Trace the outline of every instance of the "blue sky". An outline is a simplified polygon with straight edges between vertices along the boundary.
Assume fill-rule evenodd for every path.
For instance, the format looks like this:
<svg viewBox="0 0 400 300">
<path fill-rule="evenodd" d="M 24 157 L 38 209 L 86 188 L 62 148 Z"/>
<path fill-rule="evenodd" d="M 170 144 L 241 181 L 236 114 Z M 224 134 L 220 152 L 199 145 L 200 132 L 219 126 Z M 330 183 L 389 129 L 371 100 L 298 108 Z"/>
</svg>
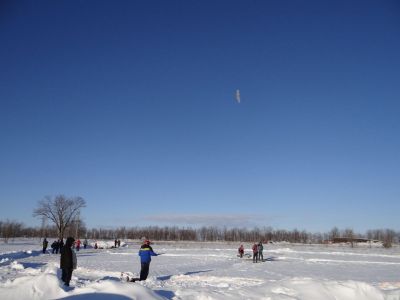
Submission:
<svg viewBox="0 0 400 300">
<path fill-rule="evenodd" d="M 40 223 L 32 217 L 32 210 L 43 196 L 60 194 L 83 197 L 88 203 L 82 214 L 89 227 L 151 224 L 189 226 L 212 224 L 239 226 L 263 225 L 278 228 L 324 231 L 336 226 L 361 231 L 374 228 L 400 229 L 400 54 L 400 4 L 396 1 L 230 1 L 5 1 L 0 6 L 0 205 L 0 219 L 15 219 L 30 225 Z M 241 89 L 241 104 L 235 103 L 235 89 Z"/>
</svg>

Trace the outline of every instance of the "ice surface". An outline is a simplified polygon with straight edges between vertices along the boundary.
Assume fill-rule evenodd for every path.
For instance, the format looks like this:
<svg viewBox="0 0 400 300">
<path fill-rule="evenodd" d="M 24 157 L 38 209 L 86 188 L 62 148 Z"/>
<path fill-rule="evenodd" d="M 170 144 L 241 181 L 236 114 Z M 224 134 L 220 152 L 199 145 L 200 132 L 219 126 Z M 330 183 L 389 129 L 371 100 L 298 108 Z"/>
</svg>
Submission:
<svg viewBox="0 0 400 300">
<path fill-rule="evenodd" d="M 121 279 L 121 273 L 137 277 L 140 269 L 139 259 L 137 252 L 140 246 L 140 241 L 124 241 L 124 247 L 113 249 L 108 248 L 114 241 L 98 241 L 105 249 L 82 249 L 77 253 L 78 261 L 78 269 L 74 271 L 70 288 L 64 288 L 60 281 L 59 255 L 47 253 L 42 254 L 40 250 L 40 240 L 13 240 L 6 244 L 0 243 L 0 299 L 7 299 L 166 299 L 302 299 L 313 300 L 382 299 L 391 300 L 400 299 L 400 248 L 396 246 L 390 249 L 375 246 L 361 245 L 352 248 L 346 245 L 265 244 L 264 257 L 269 259 L 264 262 L 254 263 L 248 258 L 239 259 L 236 254 L 239 243 L 217 242 L 213 243 L 187 242 L 154 242 L 153 249 L 157 252 L 165 254 L 153 258 L 149 277 L 145 282 L 128 283 Z M 250 243 L 245 252 L 250 253 Z"/>
</svg>

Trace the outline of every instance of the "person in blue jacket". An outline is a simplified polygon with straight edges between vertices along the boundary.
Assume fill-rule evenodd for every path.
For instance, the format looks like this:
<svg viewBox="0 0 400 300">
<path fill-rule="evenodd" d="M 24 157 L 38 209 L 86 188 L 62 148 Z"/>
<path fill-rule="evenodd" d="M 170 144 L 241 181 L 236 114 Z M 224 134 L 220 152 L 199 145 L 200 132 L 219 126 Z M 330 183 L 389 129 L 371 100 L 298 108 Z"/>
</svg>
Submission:
<svg viewBox="0 0 400 300">
<path fill-rule="evenodd" d="M 150 245 L 151 242 L 147 239 L 145 239 L 144 242 L 141 247 L 138 254 L 140 256 L 141 264 L 140 279 L 138 280 L 146 280 L 149 273 L 149 268 L 151 260 L 151 256 L 155 256 L 159 255 L 155 253 Z"/>
</svg>

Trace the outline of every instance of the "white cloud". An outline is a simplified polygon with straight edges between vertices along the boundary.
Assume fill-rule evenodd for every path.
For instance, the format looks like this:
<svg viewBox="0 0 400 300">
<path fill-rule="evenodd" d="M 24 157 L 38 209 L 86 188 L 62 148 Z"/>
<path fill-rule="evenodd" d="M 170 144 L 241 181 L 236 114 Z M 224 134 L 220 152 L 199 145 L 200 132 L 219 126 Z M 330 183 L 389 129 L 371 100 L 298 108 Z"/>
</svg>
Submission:
<svg viewBox="0 0 400 300">
<path fill-rule="evenodd" d="M 266 216 L 250 214 L 182 214 L 158 214 L 156 215 L 150 215 L 143 217 L 143 220 L 150 222 L 154 222 L 158 224 L 165 224 L 197 226 L 216 226 L 239 227 L 253 227 L 262 224 L 266 225 L 271 218 L 266 217 Z"/>
</svg>

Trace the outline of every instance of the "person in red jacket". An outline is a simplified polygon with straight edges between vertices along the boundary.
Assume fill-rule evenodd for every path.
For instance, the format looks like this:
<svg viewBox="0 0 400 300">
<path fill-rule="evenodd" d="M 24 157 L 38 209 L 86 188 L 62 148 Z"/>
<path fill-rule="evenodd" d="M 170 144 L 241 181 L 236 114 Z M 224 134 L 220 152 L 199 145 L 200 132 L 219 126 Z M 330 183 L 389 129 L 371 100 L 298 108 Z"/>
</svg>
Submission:
<svg viewBox="0 0 400 300">
<path fill-rule="evenodd" d="M 239 248 L 238 249 L 240 259 L 241 258 L 243 257 L 244 253 L 244 246 L 242 245 L 241 244 Z"/>
<path fill-rule="evenodd" d="M 79 238 L 75 243 L 76 245 L 76 250 L 79 251 L 80 249 L 81 242 Z"/>
<path fill-rule="evenodd" d="M 252 248 L 253 252 L 253 263 L 257 263 L 258 261 L 258 244 L 256 243 L 255 242 Z"/>
</svg>

